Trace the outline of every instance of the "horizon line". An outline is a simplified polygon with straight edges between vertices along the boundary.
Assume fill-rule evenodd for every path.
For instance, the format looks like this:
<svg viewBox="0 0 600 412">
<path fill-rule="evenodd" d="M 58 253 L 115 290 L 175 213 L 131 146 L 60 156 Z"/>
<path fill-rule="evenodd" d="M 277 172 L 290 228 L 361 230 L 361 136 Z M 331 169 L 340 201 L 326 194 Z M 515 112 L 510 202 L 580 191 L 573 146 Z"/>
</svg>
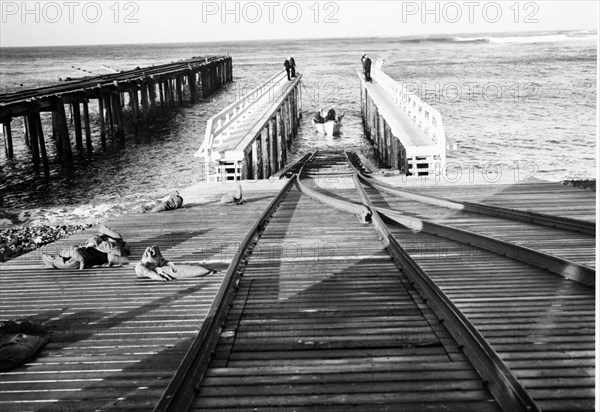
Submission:
<svg viewBox="0 0 600 412">
<path fill-rule="evenodd" d="M 234 39 L 230 40 L 192 41 L 143 42 L 123 43 L 92 43 L 70 44 L 57 44 L 18 46 L 2 46 L 0 43 L 0 49 L 21 48 L 66 47 L 93 46 L 118 46 L 137 45 L 180 44 L 197 44 L 226 43 L 244 43 L 256 41 L 270 41 L 274 42 L 295 41 L 318 40 L 362 39 L 411 38 L 424 38 L 438 36 L 471 36 L 495 34 L 522 34 L 545 33 L 559 34 L 566 32 L 589 32 L 590 35 L 598 34 L 597 28 L 589 28 L 587 29 L 577 28 L 571 29 L 549 30 L 529 30 L 507 31 L 471 32 L 454 32 L 419 34 L 393 35 L 357 36 L 331 37 L 322 37 L 278 38 Z"/>
</svg>

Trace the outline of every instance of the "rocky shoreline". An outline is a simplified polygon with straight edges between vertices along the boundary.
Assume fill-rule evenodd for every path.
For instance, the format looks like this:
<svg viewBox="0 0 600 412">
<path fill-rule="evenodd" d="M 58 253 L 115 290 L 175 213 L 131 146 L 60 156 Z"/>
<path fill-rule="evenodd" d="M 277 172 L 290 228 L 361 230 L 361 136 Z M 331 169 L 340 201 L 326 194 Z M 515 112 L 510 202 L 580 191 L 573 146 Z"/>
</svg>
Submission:
<svg viewBox="0 0 600 412">
<path fill-rule="evenodd" d="M 92 226 L 92 224 L 78 224 L 76 225 L 57 225 L 55 226 L 45 225 L 29 227 L 17 227 L 6 229 L 0 229 L 0 262 L 4 262 L 34 250 L 42 246 L 73 234 Z"/>
<path fill-rule="evenodd" d="M 59 207 L 35 209 L 17 212 L 0 209 L 0 264 L 60 239 L 64 238 L 117 216 L 127 211 L 127 209 L 117 205 L 104 205 L 100 206 L 85 205 L 74 207 Z"/>
<path fill-rule="evenodd" d="M 596 190 L 596 180 L 594 179 L 585 179 L 581 180 L 563 180 L 561 183 L 564 185 L 571 186 L 583 189 L 584 190 L 589 190 L 595 192 Z"/>
</svg>

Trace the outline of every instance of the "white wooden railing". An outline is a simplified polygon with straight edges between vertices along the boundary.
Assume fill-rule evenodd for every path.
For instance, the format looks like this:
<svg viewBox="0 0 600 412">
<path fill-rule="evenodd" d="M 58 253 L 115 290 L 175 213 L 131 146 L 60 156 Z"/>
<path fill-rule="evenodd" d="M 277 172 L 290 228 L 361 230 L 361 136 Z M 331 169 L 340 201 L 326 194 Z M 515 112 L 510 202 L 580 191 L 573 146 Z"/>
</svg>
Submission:
<svg viewBox="0 0 600 412">
<path fill-rule="evenodd" d="M 219 137 L 218 145 L 223 144 L 223 138 L 235 130 L 236 126 L 249 117 L 258 106 L 258 102 L 263 99 L 268 98 L 274 99 L 276 96 L 272 92 L 275 87 L 279 86 L 283 81 L 288 82 L 285 70 L 282 70 L 254 89 L 245 94 L 242 98 L 231 104 L 208 120 L 204 140 L 199 150 L 195 153 L 195 157 L 203 157 L 207 159 L 211 159 L 215 137 Z"/>
<path fill-rule="evenodd" d="M 404 84 L 395 81 L 380 69 L 381 65 L 378 61 L 371 70 L 371 76 L 377 83 L 381 85 L 390 98 L 407 114 L 440 149 L 444 154 L 446 149 L 446 136 L 442 121 L 441 113 L 428 104 L 424 102 L 415 94 L 406 90 Z"/>
</svg>

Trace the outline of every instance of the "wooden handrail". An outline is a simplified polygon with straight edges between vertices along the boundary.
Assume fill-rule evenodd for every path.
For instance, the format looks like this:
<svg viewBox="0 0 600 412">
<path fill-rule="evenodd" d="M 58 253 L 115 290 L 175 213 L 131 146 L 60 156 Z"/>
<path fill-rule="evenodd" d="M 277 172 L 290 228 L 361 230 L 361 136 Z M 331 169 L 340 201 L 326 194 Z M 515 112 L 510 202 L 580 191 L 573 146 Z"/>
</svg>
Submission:
<svg viewBox="0 0 600 412">
<path fill-rule="evenodd" d="M 222 136 L 223 132 L 233 126 L 255 103 L 263 98 L 267 95 L 285 78 L 286 74 L 285 70 L 282 70 L 269 78 L 269 79 L 249 92 L 240 99 L 234 102 L 209 119 L 207 125 L 204 140 L 200 148 L 195 154 L 196 157 L 201 157 L 210 158 L 213 148 L 215 136 Z"/>
<path fill-rule="evenodd" d="M 376 66 L 371 69 L 372 78 L 376 80 L 382 87 L 386 93 L 410 118 L 415 124 L 441 148 L 446 149 L 446 136 L 440 112 L 428 104 L 422 101 L 416 94 L 408 92 L 405 88 L 403 83 L 398 83 Z"/>
</svg>

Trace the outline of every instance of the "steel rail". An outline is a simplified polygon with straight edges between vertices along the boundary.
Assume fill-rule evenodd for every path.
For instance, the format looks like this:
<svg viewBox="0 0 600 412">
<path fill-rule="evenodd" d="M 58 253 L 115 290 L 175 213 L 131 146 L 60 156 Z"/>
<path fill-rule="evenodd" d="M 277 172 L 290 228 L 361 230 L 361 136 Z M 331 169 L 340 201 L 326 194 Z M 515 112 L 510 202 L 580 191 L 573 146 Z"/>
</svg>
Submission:
<svg viewBox="0 0 600 412">
<path fill-rule="evenodd" d="M 391 194 L 400 197 L 424 203 L 456 210 L 518 221 L 583 233 L 595 236 L 596 231 L 595 226 L 595 222 L 590 222 L 577 219 L 563 217 L 536 212 L 513 209 L 473 202 L 463 202 L 450 200 L 445 198 L 421 194 L 405 189 L 401 189 L 397 187 L 367 176 L 360 172 L 349 158 L 347 153 L 344 151 L 349 164 L 355 171 L 363 182 L 374 188 Z"/>
<path fill-rule="evenodd" d="M 295 163 L 286 166 L 273 174 L 273 177 L 281 179 L 285 177 L 291 177 L 291 175 L 299 173 L 299 171 L 306 162 L 313 156 L 312 153 L 308 153 Z"/>
<path fill-rule="evenodd" d="M 388 218 L 412 230 L 420 231 L 470 245 L 525 263 L 578 282 L 591 287 L 595 287 L 595 269 L 579 263 L 508 241 L 501 240 L 493 237 L 479 234 L 475 232 L 462 229 L 420 218 L 408 216 L 399 211 L 387 208 L 375 207 L 378 212 Z M 412 193 L 416 196 L 412 200 L 422 201 L 419 198 L 433 198 L 439 200 L 435 205 L 460 209 L 454 206 L 459 203 L 448 201 L 446 199 Z M 387 191 L 369 179 L 365 179 L 355 167 L 351 165 L 355 171 L 357 184 L 364 184 L 377 190 Z M 345 153 L 348 163 L 352 164 L 346 152 Z M 427 199 L 425 203 L 430 203 L 431 199 Z M 369 199 L 364 198 L 363 203 Z"/>
<path fill-rule="evenodd" d="M 358 175 L 354 175 L 354 179 L 356 187 L 362 200 L 372 212 L 372 223 L 374 228 L 381 236 L 388 251 L 398 267 L 415 285 L 423 298 L 459 345 L 473 365 L 500 406 L 505 411 L 540 411 L 535 402 L 506 365 L 478 330 L 431 279 L 400 245 L 391 233 L 377 209 L 373 207 L 361 184 Z"/>
<path fill-rule="evenodd" d="M 595 270 L 591 267 L 521 245 L 458 228 L 414 217 L 406 216 L 396 210 L 374 207 L 379 213 L 396 222 L 412 230 L 420 231 L 477 247 L 539 268 L 592 287 L 595 285 Z"/>
<path fill-rule="evenodd" d="M 183 411 L 189 408 L 196 392 L 197 383 L 201 380 L 210 362 L 215 347 L 218 341 L 219 333 L 222 325 L 225 320 L 244 266 L 247 261 L 247 255 L 251 253 L 251 245 L 264 229 L 269 219 L 284 199 L 298 176 L 294 175 L 271 201 L 247 233 L 237 250 L 199 332 L 196 336 L 176 372 L 154 410 L 155 412 L 164 411 Z"/>
<path fill-rule="evenodd" d="M 296 185 L 301 192 L 311 198 L 328 206 L 348 213 L 357 215 L 362 222 L 369 222 L 371 213 L 367 207 L 363 205 L 342 200 L 329 196 L 309 187 L 301 182 L 301 178 L 304 172 L 304 168 L 313 161 L 318 152 L 316 151 L 313 156 L 304 163 L 298 174 L 298 178 L 296 181 Z"/>
</svg>

